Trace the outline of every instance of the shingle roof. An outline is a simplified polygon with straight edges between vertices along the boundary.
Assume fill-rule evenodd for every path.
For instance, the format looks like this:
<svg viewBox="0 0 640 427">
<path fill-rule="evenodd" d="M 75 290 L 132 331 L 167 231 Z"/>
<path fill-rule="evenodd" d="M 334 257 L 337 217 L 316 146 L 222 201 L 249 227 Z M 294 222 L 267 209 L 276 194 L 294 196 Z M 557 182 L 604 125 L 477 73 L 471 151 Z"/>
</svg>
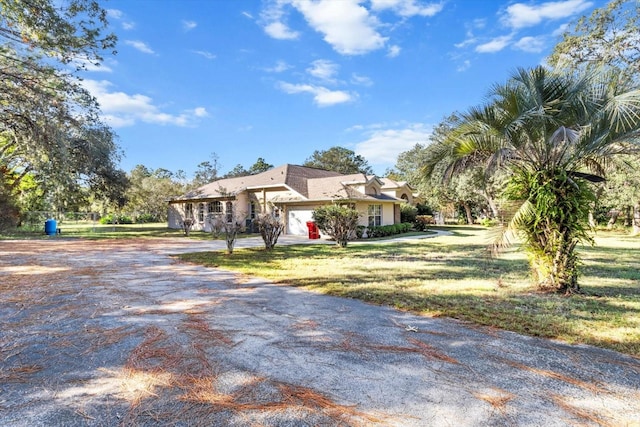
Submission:
<svg viewBox="0 0 640 427">
<path fill-rule="evenodd" d="M 356 185 L 364 185 L 375 179 L 384 185 L 386 179 L 381 179 L 373 175 L 367 176 L 361 173 L 344 175 L 337 172 L 295 165 L 286 164 L 255 175 L 232 178 L 220 179 L 200 187 L 180 197 L 173 199 L 173 201 L 211 199 L 229 197 L 250 189 L 273 188 L 291 189 L 301 196 L 289 196 L 271 199 L 273 201 L 288 202 L 319 201 L 343 199 L 354 200 L 385 201 L 397 201 L 398 199 L 384 194 L 378 195 L 365 194 L 352 187 Z"/>
<path fill-rule="evenodd" d="M 337 172 L 289 164 L 286 164 L 255 175 L 232 178 L 221 179 L 202 186 L 183 195 L 174 200 L 204 199 L 209 198 L 218 198 L 237 194 L 249 188 L 278 187 L 276 186 L 288 187 L 302 195 L 303 197 L 308 198 L 308 180 L 312 179 L 341 176 L 345 176 Z"/>
<path fill-rule="evenodd" d="M 412 189 L 412 187 L 405 181 L 396 181 L 389 178 L 379 178 L 379 179 L 383 184 L 382 188 L 384 189 L 391 188 L 396 189 L 394 188 L 399 188 L 405 186 L 406 186 L 410 189 Z"/>
</svg>

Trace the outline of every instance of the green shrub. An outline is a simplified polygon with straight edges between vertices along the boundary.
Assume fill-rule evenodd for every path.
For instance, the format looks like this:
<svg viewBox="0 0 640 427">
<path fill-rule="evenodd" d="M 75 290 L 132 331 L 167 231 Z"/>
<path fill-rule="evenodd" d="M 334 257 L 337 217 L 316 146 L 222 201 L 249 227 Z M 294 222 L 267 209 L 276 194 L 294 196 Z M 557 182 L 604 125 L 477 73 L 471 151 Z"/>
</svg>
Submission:
<svg viewBox="0 0 640 427">
<path fill-rule="evenodd" d="M 415 219 L 418 214 L 418 208 L 407 203 L 403 203 L 400 207 L 400 214 L 402 223 L 414 223 Z"/>
<path fill-rule="evenodd" d="M 338 245 L 346 248 L 348 240 L 352 239 L 357 233 L 359 214 L 355 209 L 346 205 L 338 205 L 333 205 L 320 207 L 314 210 L 312 216 L 318 228 L 324 233 L 328 235 L 335 240 Z"/>
<path fill-rule="evenodd" d="M 418 215 L 415 220 L 414 225 L 415 230 L 420 231 L 427 231 L 429 226 L 435 224 L 435 221 L 432 215 Z"/>
<path fill-rule="evenodd" d="M 485 227 L 491 227 L 498 224 L 498 221 L 494 219 L 492 219 L 485 217 L 486 218 L 481 218 L 479 221 L 480 225 L 484 226 Z"/>
<path fill-rule="evenodd" d="M 160 222 L 156 215 L 150 214 L 146 213 L 148 214 L 141 214 L 136 217 L 136 221 L 134 221 L 138 224 L 149 223 Z"/>
<path fill-rule="evenodd" d="M 109 214 L 100 218 L 99 222 L 101 223 L 99 224 L 133 224 L 133 220 L 129 217 L 125 215 L 119 215 Z"/>
<path fill-rule="evenodd" d="M 386 237 L 404 233 L 410 231 L 412 227 L 412 223 L 402 223 L 398 224 L 370 227 L 368 229 L 368 237 L 374 238 L 379 237 Z"/>
</svg>

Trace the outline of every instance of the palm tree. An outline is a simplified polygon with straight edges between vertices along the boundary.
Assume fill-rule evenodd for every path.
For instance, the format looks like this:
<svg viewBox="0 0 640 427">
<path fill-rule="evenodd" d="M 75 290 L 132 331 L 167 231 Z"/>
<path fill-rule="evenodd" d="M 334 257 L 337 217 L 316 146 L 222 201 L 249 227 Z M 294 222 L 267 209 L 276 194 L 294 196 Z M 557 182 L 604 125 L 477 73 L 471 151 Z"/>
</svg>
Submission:
<svg viewBox="0 0 640 427">
<path fill-rule="evenodd" d="M 463 117 L 463 121 L 438 147 L 437 153 L 425 168 L 425 173 L 432 173 L 436 164 L 449 156 L 454 159 L 448 164 L 446 175 L 450 176 L 473 165 L 484 164 L 488 174 L 505 168 L 509 176 L 504 196 L 518 202 L 512 217 L 497 243 L 496 248 L 509 244 L 513 235 L 521 237 L 529 258 L 533 279 L 542 288 L 568 293 L 580 291 L 577 280 L 579 260 L 575 250 L 579 242 L 592 242 L 587 219 L 594 193 L 591 183 L 603 181 L 607 163 L 615 155 L 638 149 L 640 142 L 640 91 L 611 73 L 594 72 L 580 76 L 561 74 L 543 67 L 517 70 L 505 85 L 497 85 L 492 89 L 488 104 L 469 110 Z"/>
</svg>

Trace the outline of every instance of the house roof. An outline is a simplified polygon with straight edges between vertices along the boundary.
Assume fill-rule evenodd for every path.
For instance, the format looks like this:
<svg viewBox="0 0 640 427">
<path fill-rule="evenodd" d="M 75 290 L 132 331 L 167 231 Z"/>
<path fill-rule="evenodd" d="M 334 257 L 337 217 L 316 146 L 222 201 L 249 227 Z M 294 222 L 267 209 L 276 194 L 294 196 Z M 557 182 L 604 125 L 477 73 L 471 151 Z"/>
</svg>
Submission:
<svg viewBox="0 0 640 427">
<path fill-rule="evenodd" d="M 220 198 L 228 196 L 233 196 L 248 189 L 283 187 L 292 189 L 304 197 L 308 197 L 308 191 L 307 184 L 309 179 L 339 176 L 344 176 L 337 172 L 288 164 L 280 166 L 258 174 L 240 177 L 228 178 L 217 180 L 193 190 L 173 200 L 184 200 L 214 198 Z"/>
<path fill-rule="evenodd" d="M 366 185 L 376 182 L 381 188 L 385 185 L 383 180 L 373 175 L 357 174 L 344 175 L 337 172 L 289 164 L 286 164 L 255 175 L 217 180 L 193 190 L 186 194 L 171 201 L 178 201 L 211 199 L 232 197 L 244 191 L 253 190 L 260 190 L 266 188 L 292 190 L 294 194 L 273 198 L 272 202 L 289 202 L 322 201 L 341 199 L 355 200 L 386 201 L 398 201 L 393 197 L 383 194 L 371 195 L 359 191 L 353 186 Z"/>
<path fill-rule="evenodd" d="M 405 186 L 409 189 L 411 190 L 413 188 L 405 181 L 396 181 L 389 178 L 379 178 L 383 185 L 382 188 L 385 189 L 393 189 L 400 188 Z"/>
</svg>

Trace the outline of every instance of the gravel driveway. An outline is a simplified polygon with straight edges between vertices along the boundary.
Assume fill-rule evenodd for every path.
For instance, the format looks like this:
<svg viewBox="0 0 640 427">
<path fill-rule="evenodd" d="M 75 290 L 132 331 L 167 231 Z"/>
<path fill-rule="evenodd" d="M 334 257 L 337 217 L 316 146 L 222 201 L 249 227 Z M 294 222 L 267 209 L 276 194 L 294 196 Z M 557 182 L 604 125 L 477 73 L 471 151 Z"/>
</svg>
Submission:
<svg viewBox="0 0 640 427">
<path fill-rule="evenodd" d="M 0 426 L 115 426 L 120 425 L 241 426 L 640 426 L 640 360 L 610 351 L 533 338 L 440 318 L 427 318 L 347 299 L 324 296 L 227 272 L 178 262 L 167 254 L 212 249 L 218 242 L 195 242 L 184 239 L 95 241 L 53 239 L 41 241 L 0 241 Z M 257 239 L 241 239 L 238 246 L 261 244 Z"/>
</svg>

